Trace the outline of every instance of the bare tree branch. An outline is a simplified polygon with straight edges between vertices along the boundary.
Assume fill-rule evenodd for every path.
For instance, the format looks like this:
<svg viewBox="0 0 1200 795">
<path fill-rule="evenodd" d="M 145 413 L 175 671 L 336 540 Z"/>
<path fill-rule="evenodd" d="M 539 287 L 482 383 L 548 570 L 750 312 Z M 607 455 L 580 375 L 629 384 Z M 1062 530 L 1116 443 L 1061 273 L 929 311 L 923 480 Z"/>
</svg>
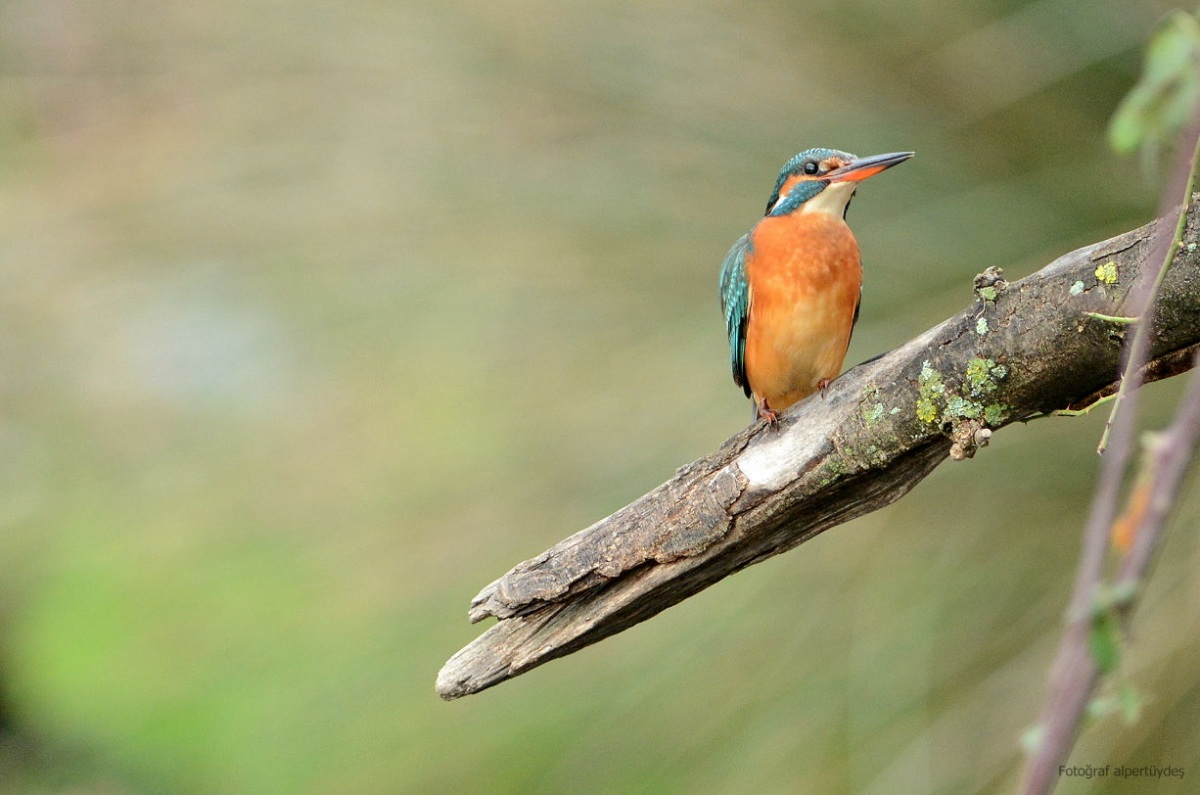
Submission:
<svg viewBox="0 0 1200 795">
<path fill-rule="evenodd" d="M 630 627 L 744 567 L 791 548 L 833 526 L 882 507 L 903 495 L 947 457 L 969 458 L 996 428 L 1061 408 L 1087 406 L 1115 389 L 1122 339 L 1128 328 L 1085 314 L 1124 315 L 1129 294 L 1153 269 L 1146 266 L 1155 223 L 1070 253 L 1030 277 L 1008 284 L 990 269 L 976 280 L 977 299 L 962 312 L 886 355 L 858 366 L 835 380 L 824 394 L 801 402 L 783 415 L 777 429 L 757 424 L 728 440 L 717 452 L 681 468 L 673 479 L 608 517 L 511 570 L 476 596 L 469 614 L 473 622 L 496 616 L 500 621 L 449 660 L 438 676 L 437 691 L 447 700 L 477 692 Z M 1182 246 L 1161 288 L 1143 378 L 1154 381 L 1187 370 L 1200 343 L 1200 222 L 1192 207 Z"/>
</svg>

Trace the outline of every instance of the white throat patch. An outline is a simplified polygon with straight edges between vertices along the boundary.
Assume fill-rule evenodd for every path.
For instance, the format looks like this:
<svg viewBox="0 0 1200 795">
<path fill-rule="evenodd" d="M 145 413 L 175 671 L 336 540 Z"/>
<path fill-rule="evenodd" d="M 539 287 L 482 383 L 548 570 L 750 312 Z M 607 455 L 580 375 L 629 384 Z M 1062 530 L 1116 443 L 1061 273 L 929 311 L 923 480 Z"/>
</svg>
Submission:
<svg viewBox="0 0 1200 795">
<path fill-rule="evenodd" d="M 799 208 L 802 213 L 827 213 L 840 219 L 844 217 L 846 208 L 857 187 L 857 183 L 852 181 L 832 183 L 814 197 L 804 202 Z"/>
</svg>

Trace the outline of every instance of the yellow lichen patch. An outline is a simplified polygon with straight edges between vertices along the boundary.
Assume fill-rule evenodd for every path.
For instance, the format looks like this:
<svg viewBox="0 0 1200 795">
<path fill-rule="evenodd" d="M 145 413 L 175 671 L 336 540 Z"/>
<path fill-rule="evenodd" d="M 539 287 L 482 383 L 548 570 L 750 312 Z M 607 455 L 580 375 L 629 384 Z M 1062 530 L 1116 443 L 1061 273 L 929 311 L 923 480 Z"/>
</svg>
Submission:
<svg viewBox="0 0 1200 795">
<path fill-rule="evenodd" d="M 1096 268 L 1095 273 L 1096 278 L 1102 283 L 1109 285 L 1115 285 L 1118 281 L 1118 271 L 1115 261 L 1110 260 Z"/>
<path fill-rule="evenodd" d="M 932 366 L 927 359 L 923 364 L 919 379 L 919 395 L 916 407 L 917 418 L 923 422 L 932 424 L 936 422 L 939 412 L 937 405 L 938 401 L 944 399 L 945 387 L 941 375 Z"/>
</svg>

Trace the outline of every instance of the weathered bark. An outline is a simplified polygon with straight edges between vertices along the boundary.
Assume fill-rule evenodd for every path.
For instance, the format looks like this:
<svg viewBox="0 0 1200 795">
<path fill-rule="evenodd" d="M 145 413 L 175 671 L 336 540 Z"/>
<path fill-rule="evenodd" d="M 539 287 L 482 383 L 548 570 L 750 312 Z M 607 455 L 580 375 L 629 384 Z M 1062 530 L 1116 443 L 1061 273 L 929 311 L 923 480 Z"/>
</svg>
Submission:
<svg viewBox="0 0 1200 795">
<path fill-rule="evenodd" d="M 452 657 L 438 676 L 437 691 L 446 700 L 474 693 L 628 628 L 742 568 L 796 546 L 828 528 L 877 509 L 901 497 L 947 457 L 969 457 L 994 429 L 1056 409 L 1085 407 L 1116 388 L 1121 338 L 1128 327 L 1085 314 L 1121 315 L 1126 294 L 1141 276 L 1154 223 L 1106 241 L 1071 252 L 1029 277 L 1007 285 L 986 273 L 976 279 L 976 299 L 962 312 L 884 356 L 858 366 L 836 379 L 825 392 L 787 410 L 776 428 L 758 423 L 727 441 L 717 452 L 681 468 L 674 478 L 616 513 L 511 570 L 476 596 L 469 614 L 472 622 L 494 616 L 501 621 Z M 1182 246 L 1162 286 L 1157 309 L 1147 381 L 1186 371 L 1200 342 L 1200 218 L 1193 203 Z"/>
</svg>

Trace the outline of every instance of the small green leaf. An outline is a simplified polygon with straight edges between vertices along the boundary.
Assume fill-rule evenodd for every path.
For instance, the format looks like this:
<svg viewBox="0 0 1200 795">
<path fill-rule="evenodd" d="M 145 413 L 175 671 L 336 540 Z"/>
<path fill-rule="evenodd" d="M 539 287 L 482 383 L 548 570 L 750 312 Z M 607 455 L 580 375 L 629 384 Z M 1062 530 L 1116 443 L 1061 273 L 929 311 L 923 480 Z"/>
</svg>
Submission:
<svg viewBox="0 0 1200 795">
<path fill-rule="evenodd" d="M 1155 88 L 1168 86 L 1192 68 L 1197 45 L 1200 45 L 1200 26 L 1193 15 L 1177 10 L 1166 18 L 1163 26 L 1152 39 L 1148 48 L 1146 63 L 1142 81 Z"/>
<path fill-rule="evenodd" d="M 1109 586 L 1103 586 L 1097 593 L 1095 601 L 1095 614 L 1098 615 L 1116 608 L 1121 609 L 1128 608 L 1132 603 L 1138 592 L 1137 586 L 1129 582 L 1120 582 Z"/>
<path fill-rule="evenodd" d="M 1177 11 L 1170 15 L 1149 43 L 1142 75 L 1120 104 L 1110 123 L 1108 131 L 1110 145 L 1118 152 L 1127 153 L 1139 148 L 1151 149 L 1171 140 L 1187 125 L 1200 98 L 1200 72 L 1197 67 L 1200 57 L 1200 25 L 1195 17 L 1181 11 Z"/>
<path fill-rule="evenodd" d="M 1113 713 L 1117 707 L 1113 698 L 1105 696 L 1098 696 L 1089 701 L 1087 705 L 1087 716 L 1093 720 L 1097 720 Z"/>
<path fill-rule="evenodd" d="M 1125 723 L 1132 724 L 1136 722 L 1140 716 L 1143 704 L 1143 700 L 1135 688 L 1127 682 L 1122 682 L 1118 688 L 1117 697 Z"/>
<path fill-rule="evenodd" d="M 1117 624 L 1110 611 L 1099 612 L 1093 619 L 1091 630 L 1089 634 L 1089 646 L 1093 657 L 1102 674 L 1109 674 L 1115 670 L 1119 661 L 1120 649 Z"/>
<path fill-rule="evenodd" d="M 1027 755 L 1033 755 L 1041 748 L 1045 735 L 1045 731 L 1044 726 L 1040 725 L 1030 726 L 1021 733 L 1019 741 L 1021 746 Z"/>
</svg>

